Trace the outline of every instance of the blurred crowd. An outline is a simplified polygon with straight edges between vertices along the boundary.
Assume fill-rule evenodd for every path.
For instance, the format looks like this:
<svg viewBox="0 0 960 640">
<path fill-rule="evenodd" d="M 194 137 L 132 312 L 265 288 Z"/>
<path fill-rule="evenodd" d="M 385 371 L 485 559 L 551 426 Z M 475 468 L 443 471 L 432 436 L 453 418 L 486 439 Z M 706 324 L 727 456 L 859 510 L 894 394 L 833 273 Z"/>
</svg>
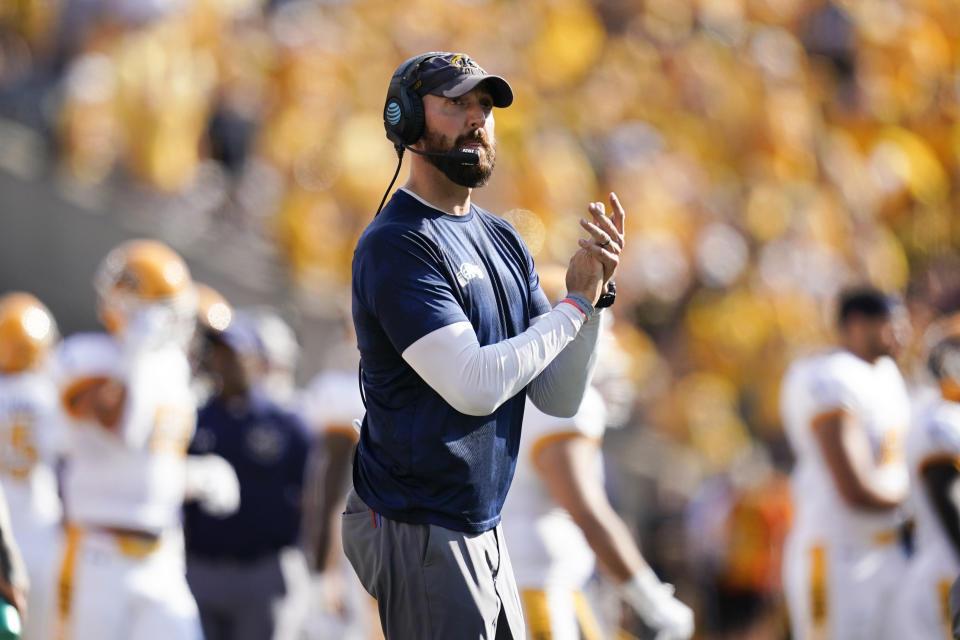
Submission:
<svg viewBox="0 0 960 640">
<path fill-rule="evenodd" d="M 831 338 L 835 293 L 848 283 L 865 282 L 905 297 L 915 327 L 903 366 L 908 379 L 921 358 L 920 337 L 929 321 L 958 302 L 953 259 L 960 150 L 960 24 L 956 0 L 417 0 L 396 4 L 357 0 L 10 0 L 0 3 L 0 115 L 36 128 L 48 143 L 50 176 L 77 188 L 95 189 L 120 180 L 162 198 L 191 194 L 199 229 L 226 225 L 272 244 L 288 264 L 290 280 L 305 295 L 339 300 L 348 282 L 351 251 L 388 182 L 397 158 L 383 136 L 381 111 L 388 79 L 399 61 L 425 50 L 466 51 L 509 80 L 518 98 L 511 108 L 497 112 L 500 170 L 476 200 L 514 223 L 541 266 L 549 265 L 576 245 L 568 220 L 583 215 L 586 203 L 613 189 L 627 208 L 629 246 L 618 282 L 617 333 L 627 371 L 637 391 L 608 436 L 613 500 L 637 527 L 650 558 L 684 593 L 773 594 L 779 590 L 778 549 L 789 514 L 783 474 L 790 461 L 777 411 L 779 379 L 791 358 Z M 678 550 L 675 535 L 704 527 L 717 533 Z"/>
</svg>

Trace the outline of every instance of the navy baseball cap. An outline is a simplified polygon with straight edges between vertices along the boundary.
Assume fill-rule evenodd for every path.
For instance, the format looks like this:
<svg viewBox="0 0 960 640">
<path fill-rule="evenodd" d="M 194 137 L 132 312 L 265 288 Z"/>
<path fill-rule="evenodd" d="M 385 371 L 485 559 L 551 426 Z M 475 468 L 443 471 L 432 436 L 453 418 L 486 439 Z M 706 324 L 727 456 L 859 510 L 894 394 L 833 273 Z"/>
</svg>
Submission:
<svg viewBox="0 0 960 640">
<path fill-rule="evenodd" d="M 430 94 L 451 98 L 462 96 L 484 82 L 493 99 L 494 106 L 500 108 L 508 107 L 513 102 L 513 92 L 506 80 L 499 76 L 489 74 L 467 55 L 462 53 L 438 52 L 435 56 L 427 59 L 419 65 L 419 78 L 411 88 L 421 95 Z"/>
</svg>

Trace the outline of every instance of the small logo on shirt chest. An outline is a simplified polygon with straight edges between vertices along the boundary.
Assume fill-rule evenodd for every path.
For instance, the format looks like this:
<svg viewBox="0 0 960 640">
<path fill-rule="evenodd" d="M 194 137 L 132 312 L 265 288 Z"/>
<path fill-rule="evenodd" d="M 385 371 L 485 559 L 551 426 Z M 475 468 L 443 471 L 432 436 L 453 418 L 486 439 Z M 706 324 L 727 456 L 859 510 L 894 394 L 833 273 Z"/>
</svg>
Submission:
<svg viewBox="0 0 960 640">
<path fill-rule="evenodd" d="M 245 439 L 246 449 L 252 460 L 264 465 L 276 464 L 281 458 L 286 447 L 287 439 L 283 433 L 268 425 L 254 425 L 247 433 Z"/>
<path fill-rule="evenodd" d="M 464 287 L 472 280 L 477 278 L 484 279 L 484 274 L 480 267 L 474 264 L 468 263 L 462 263 L 456 275 L 458 283 L 461 287 Z"/>
</svg>

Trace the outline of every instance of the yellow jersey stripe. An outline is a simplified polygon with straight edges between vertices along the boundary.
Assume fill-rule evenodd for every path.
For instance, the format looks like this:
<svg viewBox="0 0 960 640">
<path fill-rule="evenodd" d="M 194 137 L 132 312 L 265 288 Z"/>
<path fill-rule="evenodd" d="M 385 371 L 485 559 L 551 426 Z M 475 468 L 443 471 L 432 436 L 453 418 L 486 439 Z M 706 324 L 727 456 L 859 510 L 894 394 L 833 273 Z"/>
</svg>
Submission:
<svg viewBox="0 0 960 640">
<path fill-rule="evenodd" d="M 546 593 L 541 590 L 526 589 L 521 591 L 521 599 L 528 629 L 530 633 L 530 640 L 552 640 L 552 631 Z"/>
<path fill-rule="evenodd" d="M 67 526 L 65 546 L 58 585 L 58 605 L 54 636 L 55 640 L 65 640 L 69 637 L 68 628 L 72 605 L 77 557 L 82 535 L 82 529 L 75 526 Z"/>
</svg>

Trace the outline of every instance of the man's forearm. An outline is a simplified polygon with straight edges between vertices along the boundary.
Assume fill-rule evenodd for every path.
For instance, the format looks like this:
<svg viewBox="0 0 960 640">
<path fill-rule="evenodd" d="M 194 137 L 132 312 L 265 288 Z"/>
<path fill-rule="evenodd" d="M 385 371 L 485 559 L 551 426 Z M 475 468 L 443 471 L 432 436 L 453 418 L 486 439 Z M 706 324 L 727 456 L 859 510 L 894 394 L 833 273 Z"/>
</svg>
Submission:
<svg viewBox="0 0 960 640">
<path fill-rule="evenodd" d="M 402 356 L 426 383 L 456 410 L 466 414 L 479 416 L 492 414 L 501 404 L 519 393 L 575 340 L 583 325 L 583 314 L 571 305 L 560 304 L 521 334 L 495 344 L 480 346 L 472 327 L 468 322 L 456 323 L 431 332 L 406 349 Z"/>
<path fill-rule="evenodd" d="M 569 417 L 574 415 L 579 407 L 594 370 L 596 362 L 596 348 L 599 338 L 601 318 L 599 313 L 595 313 L 583 326 L 577 336 L 531 383 L 528 389 L 528 395 L 535 406 L 545 413 L 560 417 Z"/>
</svg>

